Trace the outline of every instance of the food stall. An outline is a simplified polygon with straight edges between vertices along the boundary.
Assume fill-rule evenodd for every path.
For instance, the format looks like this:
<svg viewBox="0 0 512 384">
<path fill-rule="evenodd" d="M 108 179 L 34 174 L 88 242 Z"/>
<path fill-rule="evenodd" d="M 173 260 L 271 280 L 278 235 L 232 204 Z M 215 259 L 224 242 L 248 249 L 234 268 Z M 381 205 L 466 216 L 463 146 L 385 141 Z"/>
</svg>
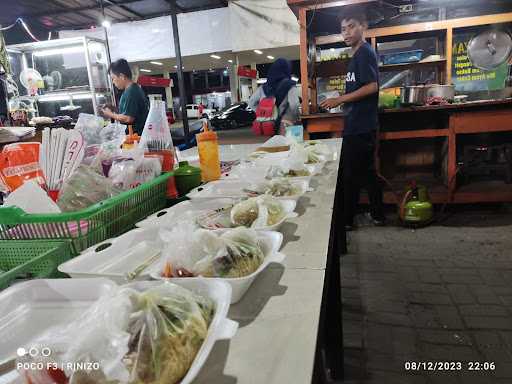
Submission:
<svg viewBox="0 0 512 384">
<path fill-rule="evenodd" d="M 507 29 L 512 21 L 512 13 L 503 13 L 506 4 L 494 11 L 492 7 L 483 7 L 471 1 L 466 12 L 471 17 L 455 17 L 456 12 L 440 12 L 425 11 L 424 23 L 402 14 L 390 15 L 386 12 L 373 17 L 365 37 L 377 52 L 380 58 L 381 89 L 379 171 L 388 184 L 383 200 L 394 204 L 411 179 L 416 179 L 428 187 L 431 200 L 435 203 L 512 202 L 510 145 L 512 93 L 510 70 L 511 39 Z M 303 121 L 310 135 L 342 136 L 344 116 L 342 111 L 323 111 L 317 105 L 332 92 L 343 92 L 344 81 L 348 60 L 337 17 L 345 6 L 355 5 L 378 9 L 381 5 L 373 1 L 326 1 L 288 0 L 288 4 L 296 14 L 301 27 L 300 35 Z"/>
<path fill-rule="evenodd" d="M 0 355 L 0 383 L 13 383 L 20 373 L 41 379 L 47 374 L 57 377 L 53 371 L 24 368 L 23 362 L 47 361 L 33 350 L 52 350 L 50 360 L 57 367 L 68 356 L 59 349 L 63 345 L 81 345 L 94 363 L 99 355 L 98 367 L 114 360 L 111 354 L 97 354 L 98 348 L 86 349 L 93 345 L 83 340 L 104 340 L 115 345 L 116 333 L 106 336 L 95 316 L 129 310 L 122 305 L 124 296 L 140 297 L 140 303 L 150 303 L 165 291 L 169 295 L 184 294 L 165 283 L 170 282 L 213 300 L 215 311 L 202 345 L 176 377 L 183 377 L 182 383 L 220 382 L 232 377 L 241 383 L 259 382 L 272 383 L 291 382 L 308 383 L 342 376 L 340 267 L 338 255 L 345 249 L 344 233 L 338 221 L 338 173 L 341 139 L 332 139 L 313 143 L 293 144 L 280 152 L 261 152 L 258 145 L 232 145 L 219 147 L 219 159 L 231 163 L 231 169 L 224 169 L 220 179 L 197 187 L 188 186 L 188 200 L 155 212 L 156 205 L 141 206 L 136 203 L 143 197 L 158 204 L 165 189 L 165 179 L 160 178 L 127 194 L 118 195 L 115 201 L 94 206 L 82 212 L 43 216 L 8 214 L 22 221 L 0 220 L 0 248 L 20 256 L 13 248 L 23 239 L 24 248 L 43 253 L 53 246 L 55 254 L 46 271 L 57 268 L 63 279 L 25 281 L 30 267 L 11 272 L 10 281 L 1 279 L 0 308 L 4 308 L 0 319 L 7 321 L 15 306 L 25 308 L 24 315 L 0 330 L 0 335 L 7 343 Z M 254 258 L 259 246 L 265 258 L 247 272 L 229 271 L 230 264 L 223 255 L 213 273 L 221 273 L 217 278 L 199 277 L 189 274 L 198 264 L 187 271 L 180 267 L 180 257 L 192 256 L 197 242 L 213 247 L 212 238 L 238 248 L 237 241 L 242 241 L 245 257 Z M 185 160 L 206 170 L 202 148 L 190 149 L 180 154 L 181 163 L 175 174 L 182 174 L 186 181 L 194 175 L 194 169 L 178 172 Z M 247 214 L 242 207 L 256 201 L 260 204 L 257 218 Z M 71 255 L 54 242 L 70 239 Z M 172 360 L 162 360 L 158 350 L 156 365 L 166 367 Z M 146 372 L 148 365 L 136 365 L 136 373 Z M 27 330 L 22 325 L 35 319 L 39 321 Z M 130 223 L 138 221 L 137 228 L 124 233 Z M 133 291 L 124 290 L 115 284 L 129 284 Z M 250 252 L 251 235 L 259 239 Z M 81 369 L 62 369 L 68 376 Z M 177 309 L 169 306 L 164 315 L 169 316 Z M 279 207 L 275 218 L 270 207 Z M 141 221 L 143 209 L 150 216 Z M 277 159 L 279 164 L 297 164 L 293 166 L 275 166 Z M 232 263 L 245 270 L 248 265 Z M 297 165 L 299 154 L 305 163 Z M 79 331 L 80 338 L 69 337 Z M 93 367 L 90 378 L 97 377 Z M 58 319 L 49 311 L 58 311 Z"/>
<path fill-rule="evenodd" d="M 79 113 L 98 114 L 100 104 L 114 104 L 114 98 L 111 81 L 108 75 L 109 59 L 104 41 L 86 37 L 44 41 L 8 46 L 7 51 L 10 57 L 11 73 L 9 84 L 9 106 L 14 119 L 18 125 L 31 123 L 45 125 L 55 124 L 61 126 L 70 120 L 76 121 Z"/>
</svg>

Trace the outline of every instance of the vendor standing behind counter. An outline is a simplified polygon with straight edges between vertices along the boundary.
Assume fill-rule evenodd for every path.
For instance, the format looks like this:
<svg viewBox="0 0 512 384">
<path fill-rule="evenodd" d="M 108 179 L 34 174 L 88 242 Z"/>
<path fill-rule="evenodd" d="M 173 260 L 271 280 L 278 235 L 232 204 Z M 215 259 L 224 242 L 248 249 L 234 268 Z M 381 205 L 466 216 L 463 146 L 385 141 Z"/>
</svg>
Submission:
<svg viewBox="0 0 512 384">
<path fill-rule="evenodd" d="M 366 188 L 369 196 L 371 216 L 375 225 L 384 225 L 385 221 L 382 204 L 382 189 L 376 173 L 375 161 L 376 135 L 378 124 L 378 108 L 379 74 L 376 53 L 364 39 L 363 35 L 367 27 L 366 16 L 357 8 L 347 8 L 347 12 L 341 16 L 343 41 L 352 48 L 353 56 L 349 64 L 346 80 L 346 93 L 340 97 L 327 99 L 320 104 L 322 108 L 331 109 L 343 104 L 346 112 L 345 123 L 343 134 L 342 167 L 344 210 L 344 221 L 346 230 L 354 229 L 354 219 L 361 188 Z"/>
<path fill-rule="evenodd" d="M 149 109 L 148 100 L 140 86 L 132 81 L 132 73 L 127 61 L 124 59 L 119 59 L 111 64 L 109 70 L 115 87 L 123 91 L 119 104 L 119 113 L 114 113 L 110 108 L 103 108 L 102 111 L 104 117 L 116 120 L 123 124 L 132 125 L 134 133 L 142 134 Z"/>
</svg>

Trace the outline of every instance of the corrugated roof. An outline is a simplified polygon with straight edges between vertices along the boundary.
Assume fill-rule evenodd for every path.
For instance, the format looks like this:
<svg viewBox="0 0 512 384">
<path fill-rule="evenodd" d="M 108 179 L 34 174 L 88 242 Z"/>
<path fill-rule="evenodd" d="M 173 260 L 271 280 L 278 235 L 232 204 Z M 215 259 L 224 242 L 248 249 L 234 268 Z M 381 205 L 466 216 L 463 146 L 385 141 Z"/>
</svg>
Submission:
<svg viewBox="0 0 512 384">
<path fill-rule="evenodd" d="M 32 24 L 37 24 L 50 30 L 69 28 L 81 28 L 100 23 L 102 16 L 98 0 L 20 0 L 14 1 L 0 0 L 0 25 L 8 25 L 14 22 L 19 16 Z M 189 12 L 228 6 L 228 0 L 107 0 L 103 0 L 105 15 L 113 22 L 117 22 L 143 19 L 170 13 L 170 3 L 175 3 L 177 12 Z"/>
</svg>

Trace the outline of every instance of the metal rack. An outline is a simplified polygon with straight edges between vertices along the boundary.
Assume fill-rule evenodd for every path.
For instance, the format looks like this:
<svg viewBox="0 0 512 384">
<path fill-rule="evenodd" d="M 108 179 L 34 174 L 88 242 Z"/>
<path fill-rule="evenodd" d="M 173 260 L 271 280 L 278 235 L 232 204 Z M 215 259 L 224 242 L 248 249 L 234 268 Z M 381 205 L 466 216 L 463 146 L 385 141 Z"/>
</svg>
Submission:
<svg viewBox="0 0 512 384">
<path fill-rule="evenodd" d="M 12 77 L 17 81 L 21 97 L 30 97 L 35 101 L 36 113 L 41 103 L 53 103 L 68 101 L 72 107 L 73 102 L 79 100 L 91 100 L 92 108 L 91 113 L 98 114 L 100 104 L 114 104 L 113 86 L 108 75 L 108 67 L 110 63 L 110 58 L 107 52 L 106 43 L 102 40 L 86 37 L 78 37 L 14 45 L 8 46 L 7 51 L 12 61 L 18 64 L 13 66 Z M 31 96 L 20 83 L 19 78 L 22 71 L 29 68 L 37 70 L 42 70 L 41 66 L 47 67 L 45 72 L 50 72 L 51 66 L 43 58 L 60 55 L 62 59 L 61 71 L 55 70 L 51 73 L 58 73 L 62 80 L 59 89 L 49 89 L 45 86 L 38 89 L 37 94 Z M 79 73 L 80 81 L 74 79 L 72 73 Z"/>
</svg>

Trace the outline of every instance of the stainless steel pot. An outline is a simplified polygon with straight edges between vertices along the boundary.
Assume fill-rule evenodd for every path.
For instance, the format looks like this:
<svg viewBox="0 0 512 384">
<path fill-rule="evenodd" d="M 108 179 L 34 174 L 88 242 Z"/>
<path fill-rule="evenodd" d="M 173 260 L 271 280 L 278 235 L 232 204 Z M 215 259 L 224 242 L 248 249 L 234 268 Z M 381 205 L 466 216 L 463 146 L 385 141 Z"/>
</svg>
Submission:
<svg viewBox="0 0 512 384">
<path fill-rule="evenodd" d="M 427 98 L 430 97 L 440 97 L 447 101 L 453 102 L 455 95 L 455 89 L 453 85 L 445 85 L 433 84 L 426 87 L 426 94 Z"/>
<path fill-rule="evenodd" d="M 401 105 L 424 105 L 426 101 L 426 90 L 425 86 L 421 85 L 419 86 L 407 86 L 401 88 Z"/>
</svg>

